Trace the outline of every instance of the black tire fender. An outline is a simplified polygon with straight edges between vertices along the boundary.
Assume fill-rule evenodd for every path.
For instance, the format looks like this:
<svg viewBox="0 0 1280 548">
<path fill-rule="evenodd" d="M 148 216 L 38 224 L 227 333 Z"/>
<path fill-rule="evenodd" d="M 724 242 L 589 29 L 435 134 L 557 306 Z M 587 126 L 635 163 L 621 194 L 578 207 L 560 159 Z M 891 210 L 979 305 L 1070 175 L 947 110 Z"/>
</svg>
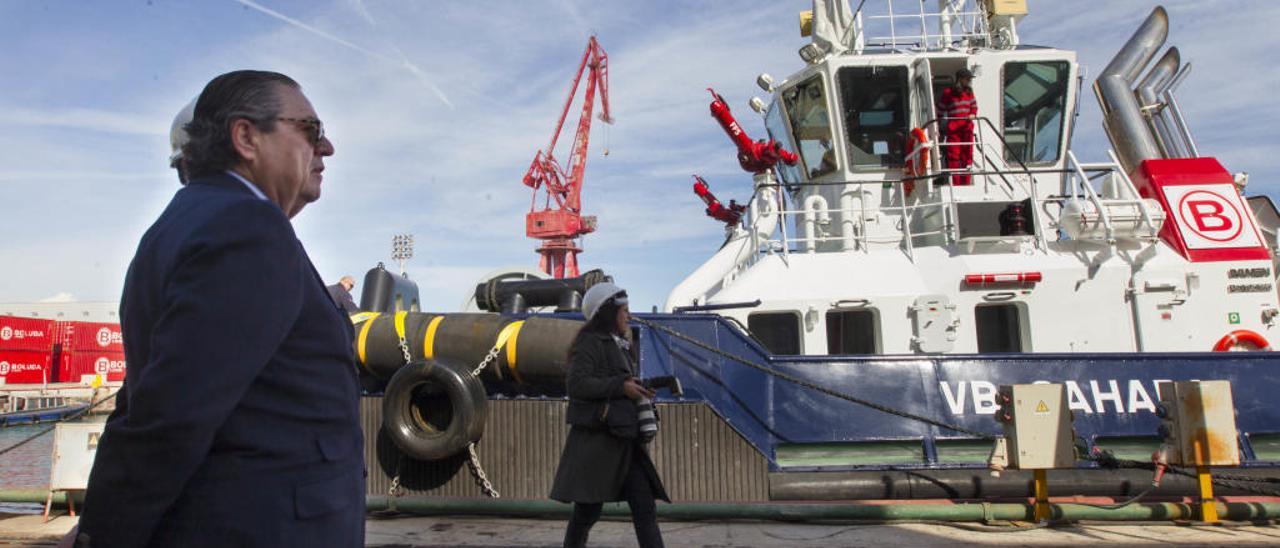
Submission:
<svg viewBox="0 0 1280 548">
<path fill-rule="evenodd" d="M 385 390 L 382 404 L 384 429 L 391 440 L 405 455 L 415 459 L 432 461 L 448 458 L 466 449 L 469 444 L 479 441 L 483 433 L 487 412 L 487 398 L 483 383 L 471 374 L 468 367 L 442 360 L 420 360 L 411 362 L 398 370 L 391 378 Z"/>
</svg>

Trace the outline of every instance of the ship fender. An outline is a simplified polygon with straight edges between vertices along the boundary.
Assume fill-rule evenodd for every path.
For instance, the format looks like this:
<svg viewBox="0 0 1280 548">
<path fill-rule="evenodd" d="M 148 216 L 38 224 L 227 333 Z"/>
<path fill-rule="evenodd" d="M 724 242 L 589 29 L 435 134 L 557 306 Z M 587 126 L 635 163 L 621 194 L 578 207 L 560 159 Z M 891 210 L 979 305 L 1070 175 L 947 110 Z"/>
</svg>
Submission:
<svg viewBox="0 0 1280 548">
<path fill-rule="evenodd" d="M 367 313 L 353 317 L 355 325 L 354 353 L 358 363 L 365 372 L 379 379 L 389 379 L 407 362 L 399 341 L 403 338 L 411 351 L 411 357 L 416 359 L 424 357 L 422 349 L 427 332 L 434 322 L 437 328 L 443 315 L 424 313 L 401 312 L 385 314 Z"/>
<path fill-rule="evenodd" d="M 397 370 L 386 387 L 383 399 L 383 427 L 388 437 L 406 456 L 419 460 L 436 461 L 458 454 L 471 444 L 479 441 L 483 433 L 487 412 L 487 400 L 484 385 L 465 364 L 446 359 L 413 361 Z"/>
<path fill-rule="evenodd" d="M 1272 349 L 1268 341 L 1261 335 L 1255 332 L 1244 329 L 1232 331 L 1219 340 L 1214 346 L 1213 351 L 1218 352 L 1230 351 L 1237 348 L 1245 350 L 1264 351 L 1271 351 Z"/>
<path fill-rule="evenodd" d="M 523 320 L 492 313 L 460 313 L 438 314 L 409 312 L 404 313 L 375 315 L 371 313 L 353 316 L 356 338 L 354 342 L 357 361 L 366 373 L 380 379 L 390 379 L 407 361 L 399 341 L 403 338 L 411 360 L 444 360 L 476 367 L 497 347 L 497 353 L 480 373 L 481 381 L 521 385 L 558 392 L 563 392 L 568 352 L 582 324 L 582 320 L 534 316 Z"/>
</svg>

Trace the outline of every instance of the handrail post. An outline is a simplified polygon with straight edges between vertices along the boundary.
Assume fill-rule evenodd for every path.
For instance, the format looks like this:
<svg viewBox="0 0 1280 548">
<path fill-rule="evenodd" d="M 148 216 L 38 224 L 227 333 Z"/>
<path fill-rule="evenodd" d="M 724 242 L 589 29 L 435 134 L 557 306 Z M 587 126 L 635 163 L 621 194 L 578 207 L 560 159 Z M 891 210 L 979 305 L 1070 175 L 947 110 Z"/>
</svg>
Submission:
<svg viewBox="0 0 1280 548">
<path fill-rule="evenodd" d="M 865 182 L 858 182 L 859 203 L 860 213 L 859 222 L 861 230 L 861 240 L 860 244 L 864 254 L 869 253 L 869 241 L 867 232 L 865 194 L 862 188 Z"/>
<path fill-rule="evenodd" d="M 1144 222 L 1154 232 L 1158 232 L 1158 227 L 1154 226 L 1154 221 L 1147 206 L 1146 202 L 1139 193 L 1129 177 L 1122 170 L 1116 169 L 1127 189 L 1135 197 L 1135 201 Z M 1118 159 L 1112 150 L 1108 150 L 1109 155 L 1115 167 L 1119 167 L 1119 163 Z"/>
<path fill-rule="evenodd" d="M 782 253 L 784 264 L 789 264 L 787 260 L 789 257 L 789 248 L 787 226 L 785 194 L 779 185 L 777 194 L 779 217 L 782 240 Z"/>
<path fill-rule="evenodd" d="M 902 230 L 903 235 L 907 248 L 907 254 L 909 259 L 914 263 L 914 254 L 909 215 L 906 205 L 906 195 L 901 181 L 899 181 L 898 189 L 899 189 Z"/>
</svg>

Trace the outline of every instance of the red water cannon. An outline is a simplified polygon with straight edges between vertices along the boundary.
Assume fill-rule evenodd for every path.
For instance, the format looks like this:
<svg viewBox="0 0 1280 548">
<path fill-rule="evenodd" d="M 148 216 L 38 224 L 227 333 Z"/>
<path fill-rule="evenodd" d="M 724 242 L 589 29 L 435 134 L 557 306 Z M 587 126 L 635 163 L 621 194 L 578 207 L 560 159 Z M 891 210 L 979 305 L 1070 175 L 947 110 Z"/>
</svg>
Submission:
<svg viewBox="0 0 1280 548">
<path fill-rule="evenodd" d="M 727 207 L 719 201 L 710 191 L 708 183 L 698 175 L 693 175 L 696 181 L 693 186 L 694 191 L 707 205 L 705 212 L 708 216 L 725 223 L 730 227 L 737 224 L 746 209 L 745 205 L 738 204 L 732 199 Z"/>
<path fill-rule="evenodd" d="M 773 140 L 764 140 L 752 141 L 733 116 L 727 103 L 711 88 L 707 88 L 714 100 L 710 103 L 711 114 L 720 124 L 726 133 L 738 148 L 738 159 L 742 168 L 748 172 L 757 173 L 770 169 L 780 161 L 793 166 L 798 160 L 797 155 L 782 148 L 781 144 Z"/>
</svg>

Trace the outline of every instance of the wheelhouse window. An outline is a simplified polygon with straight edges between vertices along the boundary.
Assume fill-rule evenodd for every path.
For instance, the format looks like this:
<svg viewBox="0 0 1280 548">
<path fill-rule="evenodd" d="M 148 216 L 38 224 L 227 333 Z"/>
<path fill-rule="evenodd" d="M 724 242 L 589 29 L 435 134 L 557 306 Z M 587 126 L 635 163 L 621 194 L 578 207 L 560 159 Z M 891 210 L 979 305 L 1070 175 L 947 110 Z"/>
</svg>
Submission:
<svg viewBox="0 0 1280 548">
<path fill-rule="evenodd" d="M 832 355 L 851 354 L 878 354 L 878 340 L 876 312 L 867 308 L 858 310 L 834 310 L 826 313 L 826 322 L 828 354 Z"/>
<path fill-rule="evenodd" d="M 801 353 L 800 338 L 800 315 L 795 312 L 770 312 L 768 313 L 756 313 L 748 315 L 748 330 L 771 354 L 782 355 L 796 355 Z"/>
<path fill-rule="evenodd" d="M 981 304 L 975 307 L 975 324 L 977 333 L 978 353 L 997 353 L 1024 352 L 1023 335 L 1023 314 L 1019 305 L 1012 303 L 1002 303 L 1000 304 Z"/>
<path fill-rule="evenodd" d="M 770 138 L 780 143 L 788 151 L 796 150 L 787 128 L 779 102 L 775 101 L 770 104 L 765 116 L 765 123 L 767 132 Z M 801 165 L 788 165 L 783 162 L 778 162 L 776 167 L 784 184 L 789 185 L 795 185 L 801 182 Z"/>
<path fill-rule="evenodd" d="M 825 88 L 821 75 L 816 75 L 781 93 L 792 130 L 805 171 L 811 179 L 832 172 L 837 168 L 832 142 L 831 125 Z"/>
<path fill-rule="evenodd" d="M 1007 143 L 1006 160 L 1032 164 L 1054 163 L 1059 159 L 1062 146 L 1065 106 L 1069 83 L 1069 63 L 1065 61 L 1047 61 L 1043 62 L 1013 62 L 1004 64 L 1003 118 L 1004 134 Z"/>
<path fill-rule="evenodd" d="M 894 167 L 903 165 L 905 142 L 909 124 L 907 113 L 908 74 L 907 67 L 846 67 L 839 70 L 838 83 L 842 107 L 841 113 L 848 140 L 848 149 L 850 160 L 854 167 Z"/>
</svg>

